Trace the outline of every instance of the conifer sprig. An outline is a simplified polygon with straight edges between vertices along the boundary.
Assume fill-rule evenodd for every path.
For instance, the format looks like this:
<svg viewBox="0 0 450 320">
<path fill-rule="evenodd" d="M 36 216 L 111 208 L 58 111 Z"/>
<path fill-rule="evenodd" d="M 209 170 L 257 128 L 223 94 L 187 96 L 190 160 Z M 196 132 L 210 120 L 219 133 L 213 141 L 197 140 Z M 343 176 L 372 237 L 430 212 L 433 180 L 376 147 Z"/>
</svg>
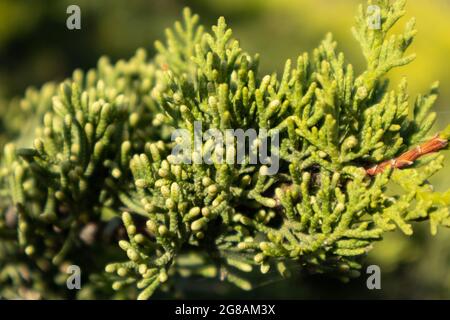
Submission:
<svg viewBox="0 0 450 320">
<path fill-rule="evenodd" d="M 218 277 L 246 290 L 253 288 L 247 274 L 256 269 L 265 274 L 272 269 L 284 276 L 299 268 L 305 272 L 327 272 L 345 280 L 358 275 L 362 259 L 385 232 L 398 228 L 408 235 L 412 234 L 411 221 L 429 219 L 433 235 L 439 226 L 450 226 L 450 192 L 434 192 L 427 179 L 442 168 L 443 156 L 436 152 L 447 145 L 449 127 L 417 149 L 412 148 L 425 141 L 436 117 L 430 110 L 437 96 L 437 84 L 433 84 L 430 92 L 409 105 L 405 78 L 395 89 L 389 89 L 385 76 L 392 68 L 408 64 L 414 57 L 405 53 L 415 35 L 414 20 L 408 22 L 402 35 L 390 35 L 392 28 L 404 13 L 405 1 L 377 1 L 381 9 L 381 29 L 369 29 L 364 8 L 360 7 L 353 32 L 367 61 L 367 69 L 357 76 L 329 33 L 314 52 L 300 55 L 295 64 L 288 60 L 281 76 L 260 74 L 257 57 L 243 51 L 222 17 L 209 33 L 198 25 L 198 17 L 186 9 L 182 21 L 166 31 L 167 42 L 156 42 L 157 56 L 149 60 L 141 49 L 132 59 L 111 64 L 107 58 L 100 59 L 97 68 L 84 73 L 78 70 L 59 86 L 48 85 L 25 96 L 21 103 L 38 121 L 33 139 L 18 140 L 6 145 L 2 156 L 0 234 L 0 294 L 11 297 L 19 289 L 45 297 L 70 295 L 62 286 L 65 265 L 78 264 L 83 271 L 87 285 L 77 296 L 148 299 L 160 287 L 173 288 L 179 278 L 197 276 Z M 251 162 L 247 155 L 242 163 L 205 162 L 177 163 L 172 151 L 175 144 L 170 138 L 175 129 L 185 129 L 194 137 L 195 122 L 201 122 L 204 129 L 266 129 L 270 138 L 280 134 L 280 171 L 269 176 L 267 164 Z M 201 159 L 211 148 L 211 141 L 201 141 L 202 149 L 193 153 L 193 159 Z M 23 279 L 13 271 L 16 266 L 24 267 L 31 278 Z M 403 191 L 391 194 L 391 183 L 399 185 Z M 411 107 L 414 117 L 407 117 Z"/>
</svg>

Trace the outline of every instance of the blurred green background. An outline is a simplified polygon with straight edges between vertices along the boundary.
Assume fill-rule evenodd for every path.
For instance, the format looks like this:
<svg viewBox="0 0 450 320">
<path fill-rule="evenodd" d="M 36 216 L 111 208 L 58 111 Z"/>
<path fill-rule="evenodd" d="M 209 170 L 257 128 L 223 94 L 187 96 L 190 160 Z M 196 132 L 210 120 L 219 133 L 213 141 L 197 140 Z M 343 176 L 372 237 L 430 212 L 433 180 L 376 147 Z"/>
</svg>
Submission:
<svg viewBox="0 0 450 320">
<path fill-rule="evenodd" d="M 358 44 L 353 40 L 350 30 L 357 7 L 362 0 L 222 0 L 95 0 L 0 0 L 0 114 L 4 123 L 0 127 L 0 137 L 4 135 L 5 113 L 13 105 L 6 102 L 23 94 L 28 86 L 39 86 L 48 81 L 58 81 L 68 77 L 75 68 L 87 69 L 95 66 L 100 55 L 108 55 L 113 60 L 130 57 L 138 47 L 143 47 L 153 54 L 153 41 L 164 37 L 164 30 L 180 17 L 182 8 L 188 6 L 201 15 L 201 21 L 208 29 L 219 16 L 225 16 L 245 51 L 261 53 L 261 65 L 263 73 L 281 72 L 286 58 L 294 58 L 304 51 L 311 51 L 328 31 L 332 31 L 347 59 L 360 72 L 364 67 Z M 382 289 L 370 291 L 366 287 L 366 274 L 348 284 L 321 275 L 306 277 L 300 274 L 285 282 L 273 275 L 248 294 L 226 286 L 214 293 L 202 280 L 192 281 L 189 297 L 230 298 L 392 298 L 450 299 L 450 230 L 441 230 L 436 237 L 431 237 L 426 222 L 416 226 L 414 237 L 409 238 L 399 233 L 389 234 L 384 241 L 376 244 L 365 263 L 380 265 L 382 272 Z M 402 76 L 408 77 L 411 100 L 419 93 L 424 92 L 435 79 L 441 82 L 441 95 L 434 109 L 439 113 L 435 131 L 443 128 L 450 120 L 450 110 L 447 106 L 450 100 L 450 0 L 410 0 L 407 7 L 407 17 L 416 16 L 419 32 L 411 51 L 418 53 L 414 63 L 390 73 L 394 86 Z M 66 27 L 66 7 L 76 3 L 81 9 L 81 30 L 70 31 Z M 449 160 L 445 168 L 433 181 L 437 190 L 449 189 Z"/>
</svg>

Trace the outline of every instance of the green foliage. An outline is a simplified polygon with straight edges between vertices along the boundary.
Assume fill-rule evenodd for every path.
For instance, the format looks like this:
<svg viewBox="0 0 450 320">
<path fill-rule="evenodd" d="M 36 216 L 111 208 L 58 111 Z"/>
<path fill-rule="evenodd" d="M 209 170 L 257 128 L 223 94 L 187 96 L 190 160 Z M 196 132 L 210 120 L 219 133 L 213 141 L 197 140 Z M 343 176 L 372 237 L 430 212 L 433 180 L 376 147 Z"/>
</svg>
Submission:
<svg viewBox="0 0 450 320">
<path fill-rule="evenodd" d="M 282 76 L 258 74 L 258 58 L 243 51 L 222 17 L 208 34 L 197 24 L 198 17 L 185 10 L 183 22 L 166 31 L 167 43 L 156 42 L 158 54 L 148 62 L 144 50 L 139 50 L 132 59 L 111 64 L 105 57 L 100 60 L 97 69 L 84 73 L 78 70 L 59 86 L 48 85 L 28 96 L 21 102 L 38 122 L 31 147 L 19 142 L 7 144 L 2 157 L 1 183 L 3 200 L 0 222 L 0 270 L 1 294 L 7 297 L 68 297 L 71 293 L 64 286 L 65 266 L 72 264 L 80 265 L 86 284 L 77 297 L 148 298 L 159 288 L 171 288 L 177 278 L 198 276 L 219 277 L 245 290 L 252 288 L 248 275 L 256 266 L 264 275 L 272 269 L 287 277 L 293 268 L 300 267 L 306 272 L 327 272 L 344 280 L 358 275 L 362 258 L 385 232 L 398 228 L 407 235 L 412 234 L 411 221 L 429 219 L 433 235 L 439 225 L 450 226 L 449 204 L 450 192 L 434 193 L 427 179 L 442 168 L 443 157 L 438 154 L 428 155 L 405 169 L 388 169 L 374 176 L 367 175 L 365 168 L 398 155 L 425 139 L 437 115 L 429 111 L 436 98 L 437 85 L 433 84 L 429 93 L 418 97 L 410 109 L 405 79 L 392 91 L 384 77 L 390 69 L 409 63 L 414 57 L 405 53 L 415 34 L 413 19 L 407 23 L 403 35 L 390 35 L 390 29 L 403 14 L 405 1 L 379 1 L 382 11 L 382 29 L 368 29 L 366 13 L 361 5 L 354 33 L 367 61 L 367 70 L 356 76 L 329 34 L 313 53 L 300 55 L 295 65 L 288 59 Z M 243 164 L 211 163 L 176 164 L 173 160 L 171 134 L 174 129 L 185 129 L 194 135 L 194 121 L 201 121 L 204 129 L 267 129 L 270 137 L 280 132 L 280 171 L 274 175 L 266 175 L 268 168 L 262 164 L 251 164 L 247 156 Z M 29 277 L 25 279 L 18 274 L 16 266 L 26 269 Z M 209 152 L 211 141 L 203 141 L 203 153 Z M 448 128 L 440 137 L 447 139 Z"/>
</svg>

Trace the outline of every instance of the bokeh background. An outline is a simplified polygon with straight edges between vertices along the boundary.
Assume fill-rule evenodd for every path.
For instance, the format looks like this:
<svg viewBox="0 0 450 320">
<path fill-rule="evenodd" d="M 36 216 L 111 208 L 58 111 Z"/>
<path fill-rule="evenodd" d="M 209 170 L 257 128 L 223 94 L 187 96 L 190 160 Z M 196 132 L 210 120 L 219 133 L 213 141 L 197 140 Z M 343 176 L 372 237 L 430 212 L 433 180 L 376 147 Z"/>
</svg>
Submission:
<svg viewBox="0 0 450 320">
<path fill-rule="evenodd" d="M 260 52 L 262 72 L 281 71 L 287 58 L 294 58 L 304 51 L 311 51 L 328 31 L 332 31 L 340 49 L 346 54 L 347 61 L 352 63 L 357 71 L 363 70 L 364 66 L 360 51 L 350 32 L 357 6 L 361 0 L 180 0 L 0 0 L 0 145 L 8 138 L 5 132 L 9 124 L 6 114 L 17 112 L 9 101 L 21 96 L 29 86 L 39 87 L 46 82 L 64 80 L 76 68 L 88 69 L 95 66 L 100 56 L 107 55 L 113 60 L 130 57 L 140 46 L 154 53 L 153 42 L 164 37 L 164 30 L 180 17 L 182 8 L 188 5 L 201 16 L 201 22 L 208 28 L 221 16 L 225 16 L 244 49 L 252 53 Z M 380 265 L 382 272 L 382 290 L 370 290 L 366 288 L 367 275 L 363 272 L 360 278 L 344 284 L 327 276 L 306 276 L 298 274 L 288 281 L 270 275 L 252 291 L 243 293 L 226 285 L 212 292 L 207 282 L 195 281 L 188 287 L 189 297 L 227 298 L 319 298 L 450 299 L 450 230 L 441 229 L 435 237 L 430 236 L 427 223 L 415 225 L 415 235 L 410 238 L 398 233 L 391 233 L 381 242 L 376 244 L 365 263 Z M 394 71 L 390 75 L 394 86 L 403 75 L 408 78 L 411 98 L 427 90 L 432 81 L 439 80 L 441 84 L 441 95 L 435 107 L 439 119 L 434 130 L 442 129 L 450 120 L 450 0 L 409 0 L 406 18 L 416 16 L 419 32 L 410 52 L 417 52 L 417 59 L 410 65 Z M 81 30 L 70 31 L 66 27 L 66 9 L 71 3 L 81 7 Z M 444 170 L 432 181 L 439 191 L 449 188 L 450 161 L 447 160 Z"/>
</svg>

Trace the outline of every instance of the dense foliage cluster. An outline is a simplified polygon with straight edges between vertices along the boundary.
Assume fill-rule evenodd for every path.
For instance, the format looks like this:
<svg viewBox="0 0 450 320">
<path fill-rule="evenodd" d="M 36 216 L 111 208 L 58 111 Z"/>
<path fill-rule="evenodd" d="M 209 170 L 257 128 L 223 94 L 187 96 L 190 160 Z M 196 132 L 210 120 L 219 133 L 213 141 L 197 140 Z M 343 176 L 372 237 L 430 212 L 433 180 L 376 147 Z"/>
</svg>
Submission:
<svg viewBox="0 0 450 320">
<path fill-rule="evenodd" d="M 404 13 L 405 1 L 390 2 L 383 0 L 378 3 L 381 8 L 381 29 L 370 29 L 365 11 L 361 5 L 353 32 L 367 61 L 367 69 L 359 76 L 336 49 L 336 43 L 330 34 L 312 54 L 301 54 L 295 63 L 287 61 L 282 75 L 262 75 L 258 70 L 258 58 L 243 51 L 222 17 L 209 33 L 198 25 L 198 17 L 185 10 L 183 22 L 167 30 L 167 43 L 156 42 L 158 54 L 151 60 L 141 48 L 131 60 L 114 63 L 101 57 L 97 68 L 85 73 L 79 70 L 61 84 L 47 84 L 40 90 L 30 89 L 21 101 L 13 101 L 3 124 L 14 142 L 5 144 L 1 160 L 0 253 L 0 295 L 9 298 L 65 298 L 149 298 L 157 288 L 172 289 L 179 278 L 196 276 L 217 277 L 247 290 L 253 286 L 245 275 L 256 268 L 264 274 L 273 269 L 286 277 L 294 265 L 306 272 L 328 272 L 345 280 L 358 275 L 361 259 L 384 233 L 398 228 L 408 235 L 413 234 L 410 222 L 429 219 L 433 235 L 439 225 L 450 226 L 450 192 L 434 192 L 427 179 L 442 168 L 443 156 L 436 153 L 422 157 L 406 168 L 398 169 L 388 168 L 375 175 L 368 175 L 366 169 L 412 148 L 427 138 L 436 117 L 430 110 L 437 96 L 437 85 L 409 106 L 406 79 L 394 89 L 389 88 L 385 75 L 390 69 L 409 63 L 414 57 L 405 53 L 415 36 L 414 19 L 408 22 L 403 33 L 390 36 L 390 29 Z M 181 164 L 173 162 L 171 133 L 176 129 L 186 129 L 194 135 L 194 121 L 200 121 L 204 129 L 266 129 L 269 136 L 280 133 L 280 171 L 274 175 L 267 175 L 268 167 L 261 163 L 203 163 Z M 69 291 L 65 285 L 67 265 L 81 266 L 84 288 L 79 292 Z M 201 152 L 210 152 L 211 140 L 205 140 Z M 450 134 L 450 128 L 438 134 L 444 142 Z"/>
</svg>

